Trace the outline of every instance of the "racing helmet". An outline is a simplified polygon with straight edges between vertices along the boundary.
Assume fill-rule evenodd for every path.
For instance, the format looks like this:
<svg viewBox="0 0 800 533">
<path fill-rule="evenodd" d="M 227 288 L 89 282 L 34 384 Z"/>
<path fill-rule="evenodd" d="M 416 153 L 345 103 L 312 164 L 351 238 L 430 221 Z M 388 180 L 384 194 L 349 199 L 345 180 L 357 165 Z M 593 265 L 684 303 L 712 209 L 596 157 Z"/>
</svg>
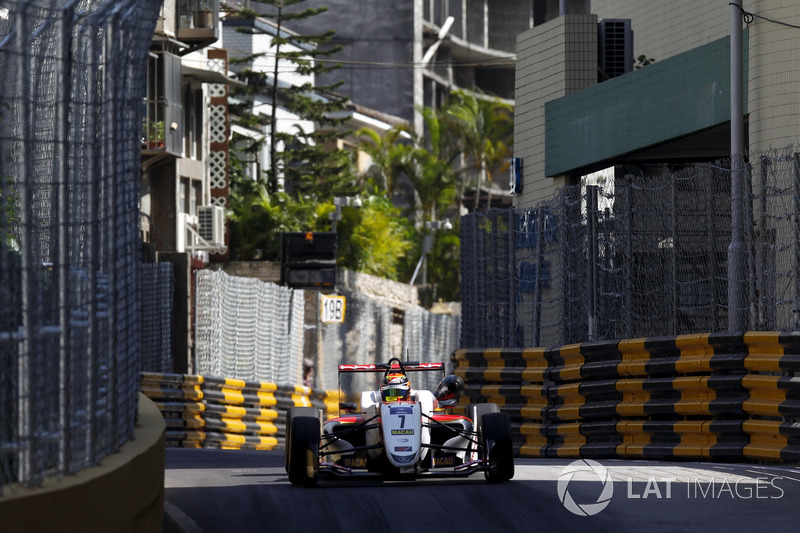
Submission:
<svg viewBox="0 0 800 533">
<path fill-rule="evenodd" d="M 410 399 L 411 385 L 406 375 L 401 373 L 389 373 L 381 380 L 381 399 L 386 402 L 406 400 Z"/>
</svg>

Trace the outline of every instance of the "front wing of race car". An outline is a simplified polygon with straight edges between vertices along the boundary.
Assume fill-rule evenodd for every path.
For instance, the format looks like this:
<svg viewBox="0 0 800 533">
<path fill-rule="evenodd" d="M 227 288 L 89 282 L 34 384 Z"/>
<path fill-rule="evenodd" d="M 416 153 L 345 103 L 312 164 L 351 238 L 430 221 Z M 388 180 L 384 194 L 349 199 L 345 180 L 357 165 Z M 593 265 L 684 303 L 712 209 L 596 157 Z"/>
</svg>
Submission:
<svg viewBox="0 0 800 533">
<path fill-rule="evenodd" d="M 469 476 L 477 471 L 489 471 L 489 462 L 481 457 L 482 445 L 470 419 L 462 416 L 439 413 L 431 416 L 422 415 L 421 425 L 432 434 L 428 442 L 419 444 L 420 452 L 414 462 L 399 468 L 388 460 L 387 444 L 383 441 L 369 443 L 368 432 L 381 430 L 381 423 L 376 419 L 365 418 L 362 414 L 329 419 L 324 425 L 319 450 L 319 473 L 341 476 L 423 477 Z M 402 430 L 397 429 L 398 439 L 407 441 L 408 446 L 398 446 L 397 442 L 389 445 L 395 448 L 408 448 L 410 452 L 414 445 L 412 441 L 413 433 L 409 429 L 408 438 L 402 436 Z"/>
</svg>

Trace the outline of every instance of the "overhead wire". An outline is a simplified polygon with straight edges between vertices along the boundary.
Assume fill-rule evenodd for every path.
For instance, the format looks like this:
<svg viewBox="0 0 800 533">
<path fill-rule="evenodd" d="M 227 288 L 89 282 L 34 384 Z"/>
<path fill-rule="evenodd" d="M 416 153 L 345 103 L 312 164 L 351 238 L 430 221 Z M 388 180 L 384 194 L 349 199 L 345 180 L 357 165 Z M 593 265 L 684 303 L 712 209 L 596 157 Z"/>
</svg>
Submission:
<svg viewBox="0 0 800 533">
<path fill-rule="evenodd" d="M 735 3 L 729 2 L 729 6 L 735 6 L 739 8 L 742 13 L 743 21 L 749 26 L 756 18 L 772 23 L 777 24 L 796 29 L 800 29 L 800 25 L 792 24 L 778 20 L 773 19 L 751 12 L 747 11 L 741 6 Z"/>
</svg>

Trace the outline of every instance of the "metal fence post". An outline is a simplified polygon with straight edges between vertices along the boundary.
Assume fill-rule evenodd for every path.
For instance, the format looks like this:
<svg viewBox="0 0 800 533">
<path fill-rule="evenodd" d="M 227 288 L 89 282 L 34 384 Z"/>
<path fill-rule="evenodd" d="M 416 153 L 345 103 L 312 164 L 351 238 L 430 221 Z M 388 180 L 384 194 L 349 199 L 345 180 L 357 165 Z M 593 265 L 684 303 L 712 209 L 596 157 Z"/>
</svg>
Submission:
<svg viewBox="0 0 800 533">
<path fill-rule="evenodd" d="M 536 258 L 536 267 L 535 271 L 533 305 L 533 318 L 532 331 L 533 335 L 532 340 L 534 348 L 540 346 L 541 338 L 541 318 L 542 280 L 543 278 L 542 273 L 544 258 L 543 252 L 544 212 L 544 208 L 540 205 L 537 209 Z"/>
<path fill-rule="evenodd" d="M 33 192 L 27 179 L 20 179 L 19 184 L 19 216 L 21 263 L 21 293 L 23 338 L 20 344 L 17 377 L 18 384 L 17 407 L 18 416 L 16 442 L 18 447 L 17 462 L 17 476 L 19 480 L 32 480 L 34 474 L 32 449 L 34 445 L 31 427 L 31 420 L 34 407 L 32 403 L 35 396 L 31 394 L 31 356 L 36 347 L 34 336 L 34 316 L 35 312 L 33 298 L 37 291 L 31 276 L 34 262 L 33 253 Z M 27 24 L 30 17 L 25 6 L 17 13 L 15 47 L 19 56 L 17 61 L 16 82 L 18 87 L 26 87 L 30 78 L 30 64 L 32 59 L 31 46 L 27 36 Z M 16 111 L 19 117 L 18 130 L 18 168 L 22 176 L 31 176 L 31 128 L 28 100 L 19 102 Z M 42 476 L 36 475 L 36 481 Z"/>
<path fill-rule="evenodd" d="M 597 339 L 597 303 L 596 299 L 597 283 L 596 261 L 597 257 L 597 203 L 598 186 L 586 186 L 586 206 L 587 228 L 586 232 L 587 246 L 587 300 L 588 340 L 592 341 Z"/>
<path fill-rule="evenodd" d="M 515 248 L 516 239 L 515 238 L 517 229 L 515 212 L 512 210 L 507 210 L 508 246 L 508 273 L 509 277 L 508 288 L 508 293 L 510 325 L 511 326 L 509 347 L 522 347 L 522 341 L 517 334 L 518 330 L 517 319 L 517 300 L 516 296 L 519 289 Z"/>
<path fill-rule="evenodd" d="M 718 309 L 719 302 L 717 297 L 716 284 L 716 226 L 715 221 L 714 198 L 715 193 L 714 184 L 714 174 L 710 169 L 706 168 L 703 173 L 706 178 L 706 189 L 708 193 L 706 197 L 706 212 L 707 234 L 706 245 L 708 250 L 706 266 L 709 282 L 710 308 L 710 322 L 711 328 L 718 328 Z"/>
<path fill-rule="evenodd" d="M 632 238 L 632 177 L 627 175 L 623 177 L 624 187 L 622 214 L 624 227 L 623 230 L 625 244 L 624 249 L 625 272 L 624 287 L 625 309 L 625 336 L 630 338 L 633 334 L 633 264 L 632 251 L 633 247 Z"/>
<path fill-rule="evenodd" d="M 670 171 L 669 176 L 671 183 L 671 225 L 671 251 L 670 264 L 672 279 L 671 294 L 672 298 L 671 307 L 671 323 L 670 333 L 675 334 L 678 329 L 678 307 L 680 303 L 679 282 L 679 277 L 677 260 L 678 250 L 678 214 L 679 210 L 678 201 L 678 175 Z"/>
<path fill-rule="evenodd" d="M 795 153 L 792 158 L 793 162 L 794 205 L 794 234 L 793 243 L 795 259 L 793 264 L 794 276 L 794 286 L 793 321 L 795 330 L 800 329 L 800 153 Z"/>
</svg>

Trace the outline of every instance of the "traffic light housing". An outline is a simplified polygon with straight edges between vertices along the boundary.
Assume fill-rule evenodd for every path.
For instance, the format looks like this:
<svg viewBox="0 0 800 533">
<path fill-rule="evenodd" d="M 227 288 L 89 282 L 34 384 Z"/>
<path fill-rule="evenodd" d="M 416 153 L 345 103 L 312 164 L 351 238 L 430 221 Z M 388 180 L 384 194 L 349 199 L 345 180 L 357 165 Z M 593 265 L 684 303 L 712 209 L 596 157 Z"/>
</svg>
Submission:
<svg viewBox="0 0 800 533">
<path fill-rule="evenodd" d="M 281 260 L 281 284 L 293 288 L 334 288 L 336 281 L 337 232 L 283 232 L 282 237 Z"/>
</svg>

